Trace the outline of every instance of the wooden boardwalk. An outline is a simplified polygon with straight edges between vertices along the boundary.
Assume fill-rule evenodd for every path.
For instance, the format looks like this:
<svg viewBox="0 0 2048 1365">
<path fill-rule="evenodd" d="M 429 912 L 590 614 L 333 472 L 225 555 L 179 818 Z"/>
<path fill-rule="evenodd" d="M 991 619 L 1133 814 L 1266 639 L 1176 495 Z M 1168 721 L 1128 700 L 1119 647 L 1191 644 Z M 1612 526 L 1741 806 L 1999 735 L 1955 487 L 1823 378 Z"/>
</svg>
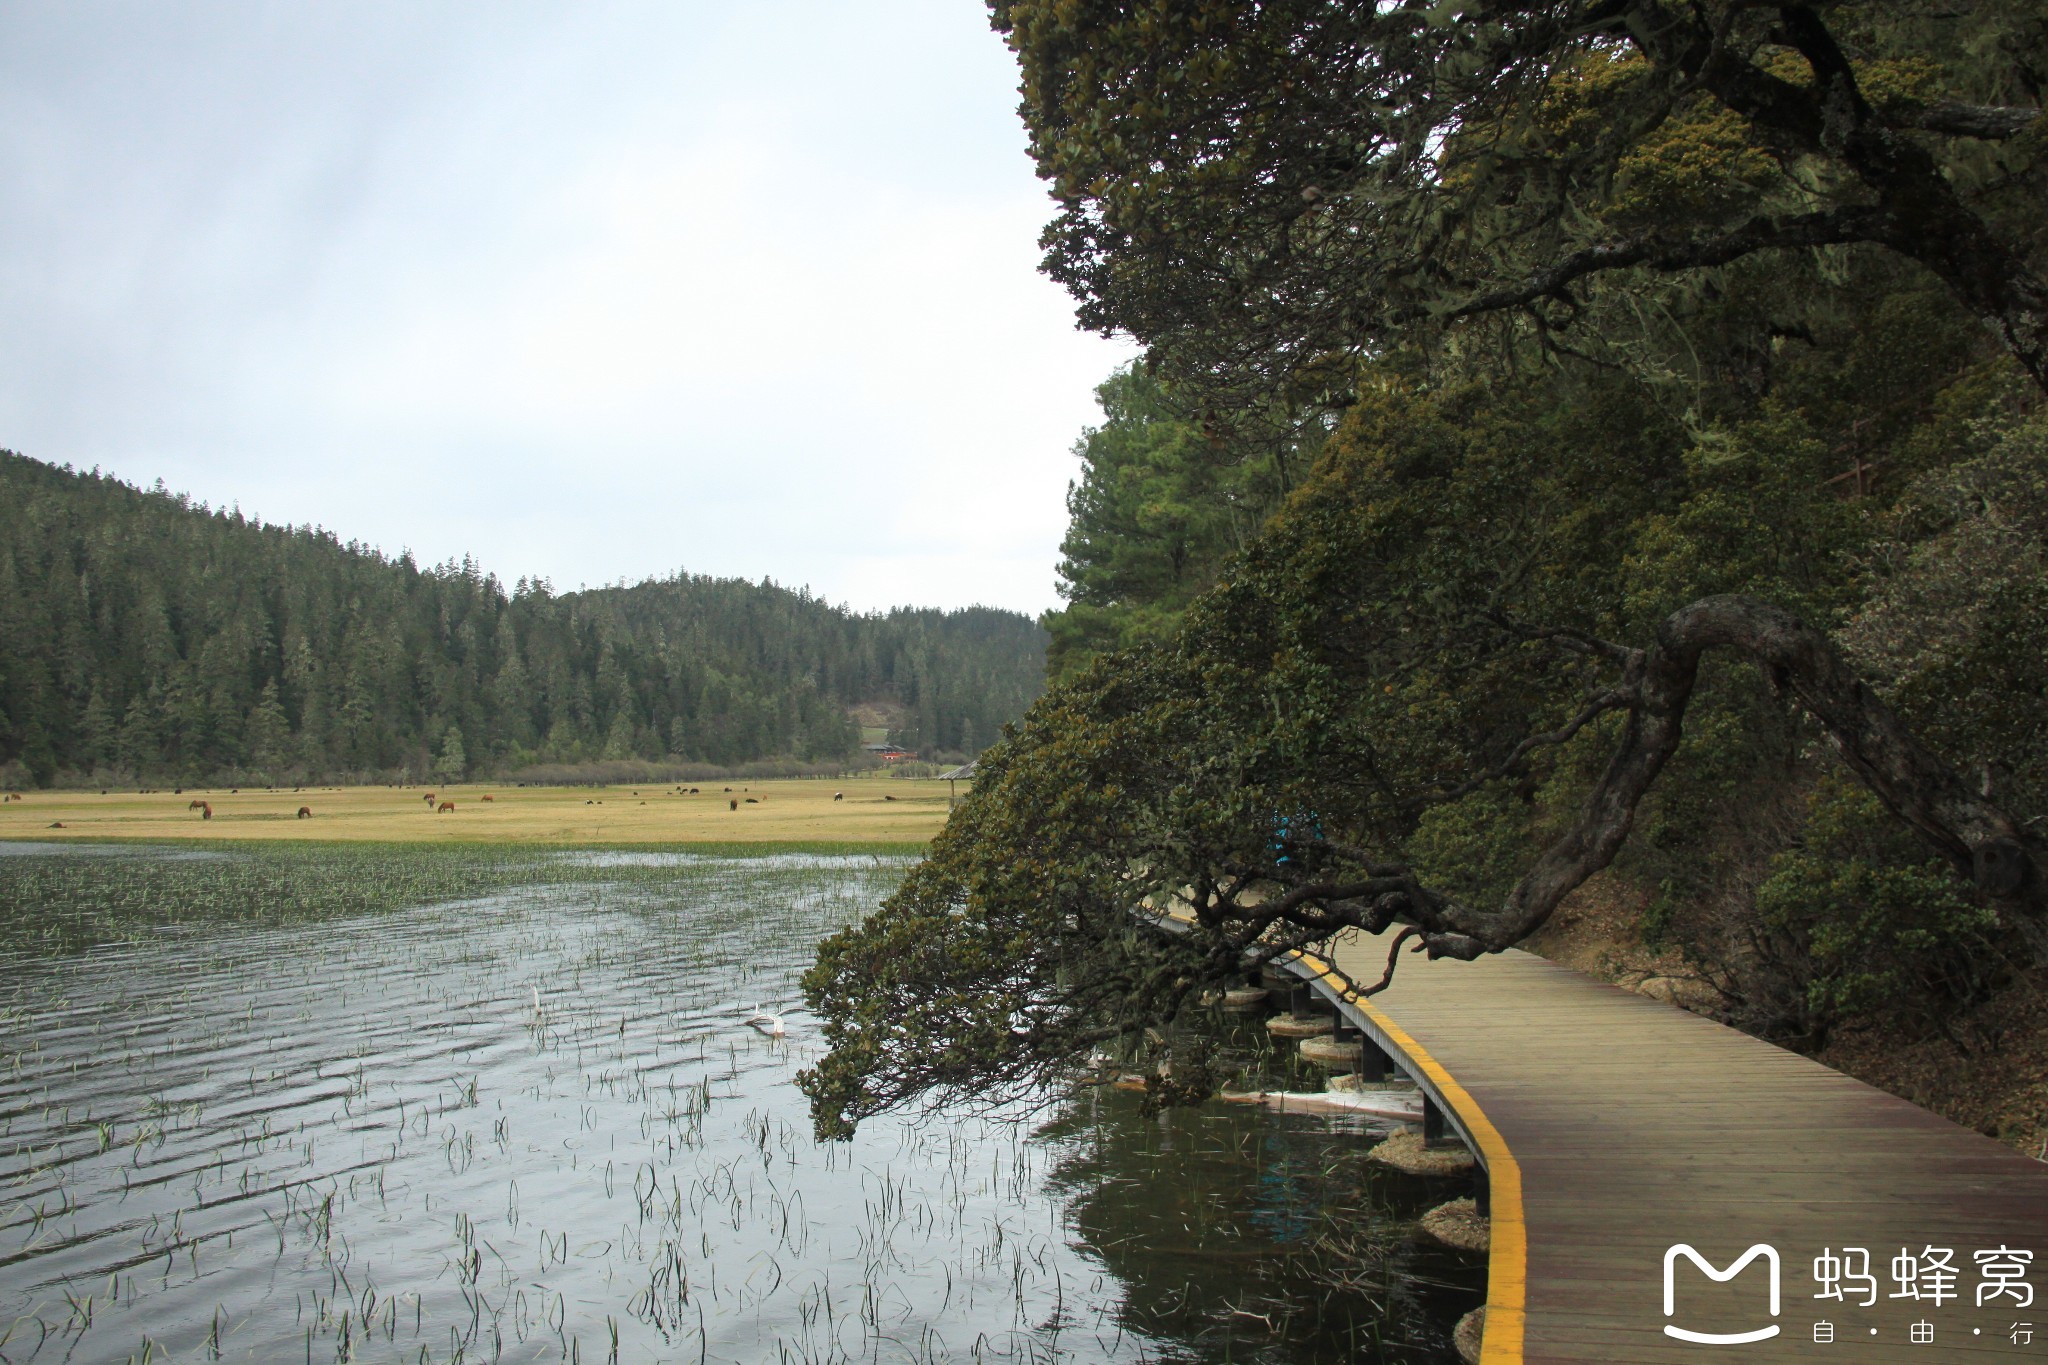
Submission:
<svg viewBox="0 0 2048 1365">
<path fill-rule="evenodd" d="M 1386 959 L 1383 941 L 1356 936 L 1337 945 L 1331 963 L 1305 957 L 1290 963 L 1415 1077 L 1487 1167 L 1493 1212 L 1484 1362 L 1917 1361 L 1924 1364 L 1958 1358 L 2048 1361 L 2048 1166 L 1816 1063 L 1674 1007 L 1609 986 L 1526 953 L 1512 951 L 1470 964 L 1405 957 L 1391 989 L 1367 1000 L 1351 984 L 1378 979 Z M 1768 1248 L 1739 1273 L 1716 1280 L 1675 1247 L 1683 1244 L 1721 1273 L 1758 1245 Z M 1777 1334 L 1744 1344 L 1697 1344 L 1665 1329 L 1707 1335 Z M 1780 1304 L 1770 1304 L 1771 1257 L 1777 1257 Z M 1671 1256 L 1672 1311 L 1666 1313 L 1666 1256 Z"/>
</svg>

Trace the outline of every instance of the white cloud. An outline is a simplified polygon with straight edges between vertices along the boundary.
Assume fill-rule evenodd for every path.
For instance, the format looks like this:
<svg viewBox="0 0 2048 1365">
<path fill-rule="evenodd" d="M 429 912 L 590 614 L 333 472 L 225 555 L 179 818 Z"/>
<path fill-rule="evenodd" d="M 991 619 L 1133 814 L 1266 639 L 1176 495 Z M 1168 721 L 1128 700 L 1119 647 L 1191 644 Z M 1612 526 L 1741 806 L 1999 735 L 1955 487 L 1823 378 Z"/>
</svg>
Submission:
<svg viewBox="0 0 2048 1365">
<path fill-rule="evenodd" d="M 300 11 L 266 9 L 267 47 L 233 24 L 193 25 L 172 43 L 214 95 L 162 101 L 170 125 L 137 132 L 107 73 L 142 59 L 83 40 L 55 8 L 13 22 L 11 65 L 44 73 L 21 93 L 48 121 L 43 134 L 0 136 L 0 202 L 22 226 L 0 235 L 0 310 L 19 353 L 25 332 L 56 336 L 0 387 L 0 441 L 35 456 L 103 466 L 282 520 L 311 521 L 434 560 L 469 550 L 500 575 L 544 574 L 563 587 L 687 568 L 798 583 L 861 607 L 988 602 L 1034 611 L 1050 604 L 1072 440 L 1094 413 L 1090 390 L 1128 349 L 1074 333 L 1065 295 L 1035 272 L 1037 233 L 1050 208 L 1022 153 L 1008 57 L 972 5 L 607 6 L 480 26 L 459 9 L 378 10 L 344 37 L 289 28 Z"/>
</svg>

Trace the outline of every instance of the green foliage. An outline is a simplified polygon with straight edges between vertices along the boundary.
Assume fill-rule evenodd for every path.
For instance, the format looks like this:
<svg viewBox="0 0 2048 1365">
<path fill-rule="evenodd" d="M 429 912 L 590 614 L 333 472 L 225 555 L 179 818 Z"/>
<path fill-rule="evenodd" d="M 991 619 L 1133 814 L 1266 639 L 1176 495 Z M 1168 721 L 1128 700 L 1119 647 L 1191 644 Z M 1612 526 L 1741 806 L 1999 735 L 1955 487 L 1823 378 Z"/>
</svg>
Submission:
<svg viewBox="0 0 2048 1365">
<path fill-rule="evenodd" d="M 826 763 L 857 753 L 860 733 L 847 708 L 884 699 L 903 710 L 907 743 L 960 750 L 995 736 L 1039 691 L 1045 635 L 1024 617 L 990 609 L 854 614 L 776 585 L 688 576 L 556 596 L 545 583 L 522 580 L 510 593 L 469 561 L 426 569 L 309 528 L 271 527 L 174 497 L 0 453 L 0 770 L 17 763 L 31 782 L 92 779 L 294 781 L 390 774 L 498 770 L 539 762 L 673 757 L 726 766 L 780 755 Z"/>
<path fill-rule="evenodd" d="M 1118 372 L 1096 390 L 1105 422 L 1086 431 L 1076 446 L 1083 477 L 1068 488 L 1069 528 L 1062 545 L 1059 592 L 1069 605 L 1043 619 L 1051 637 L 1048 665 L 1055 677 L 1108 650 L 1168 640 L 1182 610 L 1210 582 L 1223 559 L 1249 541 L 1310 461 L 1323 433 L 1318 424 L 1251 420 L 1228 430 L 1196 421 L 1149 369 L 1137 364 Z"/>
<path fill-rule="evenodd" d="M 2015 422 L 1982 422 L 1964 438 L 1955 463 L 1920 475 L 1885 522 L 1864 557 L 1866 596 L 1842 635 L 1853 656 L 1890 690 L 1901 710 L 1969 770 L 2026 809 L 2048 808 L 2048 659 L 2039 644 L 2048 637 L 2048 415 Z"/>
<path fill-rule="evenodd" d="M 1014 733 L 983 755 L 972 791 L 934 841 L 929 855 L 871 918 L 826 940 L 803 982 L 806 999 L 821 1021 L 831 1051 L 801 1077 L 821 1137 L 846 1138 L 861 1119 L 931 1091 L 935 1098 L 994 1100 L 1028 1087 L 1090 1045 L 1113 1044 L 1147 1022 L 1145 993 L 1171 989 L 1128 911 L 1135 894 L 1128 872 L 1133 842 L 1130 759 L 1155 749 L 1173 730 L 1173 717 L 1148 705 L 1159 693 L 1157 655 L 1140 655 L 1141 665 L 1112 677 L 1092 667 L 1041 701 Z M 1071 724 L 1081 714 L 1106 721 L 1101 727 Z"/>
<path fill-rule="evenodd" d="M 1532 826 L 1538 813 L 1534 803 L 1507 783 L 1496 781 L 1461 799 L 1424 809 L 1406 846 L 1418 876 L 1460 898 L 1473 903 L 1495 902 L 1503 898 L 1520 876 L 1532 852 Z"/>
<path fill-rule="evenodd" d="M 1926 266 L 1971 312 L 1994 323 L 2042 383 L 2043 130 L 2022 120 L 1970 135 L 1934 117 L 1954 106 L 2037 107 L 2048 21 L 2021 0 L 1971 6 L 1965 18 L 1889 3 L 1772 6 L 1559 0 L 1495 7 L 1342 4 L 1311 0 L 1233 6 L 1201 0 L 991 0 L 994 22 L 1018 54 L 1032 151 L 1061 211 L 1045 234 L 1048 272 L 1074 292 L 1084 326 L 1135 335 L 1177 374 L 1213 393 L 1266 397 L 1337 355 L 1390 352 L 1430 332 L 1472 346 L 1470 318 L 1513 317 L 1504 331 L 1553 350 L 1611 354 L 1645 332 L 1653 354 L 1684 343 L 1671 318 L 1714 296 L 1731 261 L 1839 289 L 1843 266 L 1886 256 Z"/>
<path fill-rule="evenodd" d="M 1940 1007 L 1978 1001 L 2009 964 L 1996 915 L 1973 900 L 1945 866 L 1930 857 L 1866 791 L 1836 779 L 1822 783 L 1812 797 L 1802 845 L 1774 856 L 1755 897 L 1761 929 L 1796 940 L 1803 970 L 1809 1042 L 1818 1044 L 1838 1021 L 1873 1018 L 1907 1009 L 1940 1018 Z"/>
<path fill-rule="evenodd" d="M 446 781 L 459 782 L 466 775 L 468 766 L 460 728 L 451 724 L 447 729 L 440 751 L 435 760 L 433 771 L 436 776 Z"/>
</svg>

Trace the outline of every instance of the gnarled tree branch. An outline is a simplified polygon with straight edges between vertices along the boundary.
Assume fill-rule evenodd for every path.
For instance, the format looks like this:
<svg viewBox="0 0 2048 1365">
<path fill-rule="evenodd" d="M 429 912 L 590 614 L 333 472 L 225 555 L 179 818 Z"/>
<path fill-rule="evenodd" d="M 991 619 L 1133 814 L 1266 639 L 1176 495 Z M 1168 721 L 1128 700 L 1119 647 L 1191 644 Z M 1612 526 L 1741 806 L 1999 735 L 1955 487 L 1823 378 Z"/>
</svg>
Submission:
<svg viewBox="0 0 2048 1365">
<path fill-rule="evenodd" d="M 2022 106 L 1977 106 L 1949 101 L 1916 108 L 1888 118 L 1893 125 L 1946 135 L 1992 140 L 2003 140 L 2023 133 L 2041 117 L 2041 110 Z"/>
<path fill-rule="evenodd" d="M 1602 776 L 1571 827 L 1545 849 L 1499 905 L 1473 906 L 1420 886 L 1407 869 L 1377 863 L 1366 882 L 1340 885 L 1325 881 L 1300 885 L 1267 904 L 1230 907 L 1255 940 L 1284 923 L 1320 935 L 1346 924 L 1377 931 L 1396 921 L 1415 928 L 1431 957 L 1471 958 L 1511 946 L 1541 927 L 1567 895 L 1613 861 L 1628 837 L 1635 814 L 1682 740 L 1683 724 L 1703 657 L 1717 649 L 1748 657 L 1823 728 L 1849 766 L 1886 807 L 2000 910 L 2036 915 L 2048 884 L 2048 852 L 2023 826 L 1917 739 L 1873 690 L 1857 676 L 1823 632 L 1789 612 L 1755 599 L 1729 595 L 1705 598 L 1673 613 L 1659 627 L 1650 647 L 1629 652 L 1620 682 L 1564 728 L 1574 733 L 1595 714 L 1621 708 L 1628 718 Z M 1332 845 L 1344 857 L 1362 852 Z"/>
</svg>

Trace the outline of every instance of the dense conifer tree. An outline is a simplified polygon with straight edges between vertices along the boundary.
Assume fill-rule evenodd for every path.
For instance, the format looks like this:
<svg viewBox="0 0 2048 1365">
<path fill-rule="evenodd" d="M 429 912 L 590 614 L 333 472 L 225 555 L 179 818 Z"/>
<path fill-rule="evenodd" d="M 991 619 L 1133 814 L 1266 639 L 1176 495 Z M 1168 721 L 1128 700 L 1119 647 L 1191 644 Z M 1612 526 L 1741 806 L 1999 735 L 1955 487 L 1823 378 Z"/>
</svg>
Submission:
<svg viewBox="0 0 2048 1365">
<path fill-rule="evenodd" d="M 899 739 L 933 753 L 964 751 L 992 739 L 1040 690 L 1045 635 L 1024 616 L 987 608 L 855 614 L 774 585 L 688 576 L 558 596 L 546 583 L 522 579 L 509 594 L 470 559 L 426 569 L 315 529 L 269 526 L 175 496 L 0 453 L 0 767 L 25 783 L 99 779 L 292 781 L 503 771 L 538 762 L 675 759 L 723 765 L 780 757 L 830 763 L 857 754 L 861 736 L 848 707 L 873 702 L 905 717 Z"/>
</svg>

